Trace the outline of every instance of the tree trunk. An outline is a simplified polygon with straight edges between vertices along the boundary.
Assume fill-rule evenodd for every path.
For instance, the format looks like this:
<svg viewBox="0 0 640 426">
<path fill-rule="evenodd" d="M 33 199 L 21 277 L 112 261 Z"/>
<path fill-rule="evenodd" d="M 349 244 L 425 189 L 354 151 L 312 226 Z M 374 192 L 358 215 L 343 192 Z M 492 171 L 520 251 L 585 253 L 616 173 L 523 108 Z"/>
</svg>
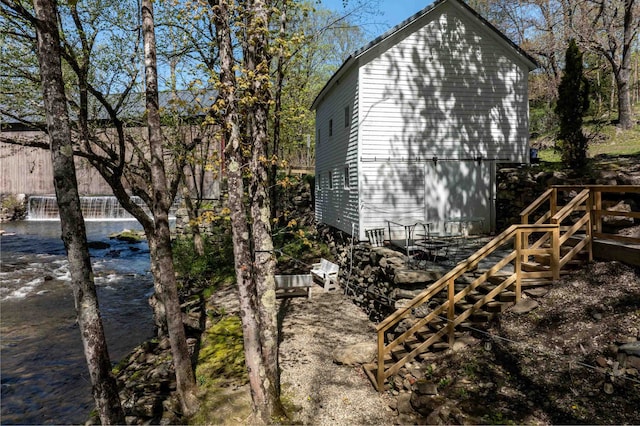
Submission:
<svg viewBox="0 0 640 426">
<path fill-rule="evenodd" d="M 275 287 L 275 268 L 276 264 L 271 233 L 269 195 L 265 186 L 268 182 L 268 173 L 265 159 L 268 136 L 268 112 L 271 97 L 269 87 L 265 83 L 269 78 L 269 63 L 267 53 L 268 14 L 267 6 L 263 0 L 255 0 L 250 3 L 249 38 L 246 61 L 247 73 L 254 76 L 251 82 L 251 97 L 256 100 L 251 104 L 249 115 L 253 118 L 250 135 L 253 143 L 251 166 L 251 184 L 250 188 L 251 216 L 253 227 L 254 267 L 253 272 L 256 285 L 257 312 L 260 320 L 261 346 L 264 369 L 261 379 L 267 397 L 259 413 L 265 422 L 270 422 L 272 418 L 281 416 L 285 413 L 280 400 L 277 315 Z"/>
<path fill-rule="evenodd" d="M 33 5 L 36 16 L 37 49 L 49 137 L 56 195 L 60 213 L 62 235 L 68 258 L 77 317 L 92 385 L 93 395 L 102 424 L 123 424 L 125 420 L 119 398 L 115 379 L 111 373 L 111 366 L 101 319 L 86 237 L 86 232 L 80 205 L 73 155 L 70 126 L 62 75 L 60 45 L 55 4 L 53 0 L 35 0 Z"/>
<path fill-rule="evenodd" d="M 617 88 L 618 106 L 618 126 L 623 129 L 630 129 L 633 125 L 633 114 L 630 93 L 630 77 L 631 75 L 630 68 L 621 68 L 618 73 L 615 74 L 615 79 Z"/>
<path fill-rule="evenodd" d="M 252 398 L 252 403 L 255 420 L 270 424 L 269 413 L 264 409 L 268 400 L 268 391 L 263 380 L 265 372 L 262 355 L 260 330 L 261 326 L 260 319 L 257 313 L 256 289 L 253 279 L 253 263 L 251 254 L 250 239 L 251 231 L 248 226 L 247 211 L 244 200 L 243 166 L 245 162 L 242 154 L 240 124 L 236 94 L 236 85 L 233 50 L 231 35 L 229 6 L 226 0 L 208 0 L 214 11 L 214 19 L 220 59 L 220 98 L 225 107 L 224 124 L 228 164 L 226 170 L 229 191 L 228 206 L 230 210 L 236 279 L 239 293 L 240 313 L 242 323 L 245 358 Z M 270 220 L 268 214 L 265 219 Z"/>
<path fill-rule="evenodd" d="M 157 264 L 152 270 L 160 275 L 154 277 L 161 289 L 166 315 L 167 325 L 177 382 L 177 389 L 181 399 L 183 412 L 187 416 L 194 414 L 198 407 L 195 378 L 186 340 L 173 262 L 168 214 L 171 203 L 164 166 L 164 161 L 158 99 L 156 48 L 152 0 L 142 0 L 142 25 L 144 41 L 147 123 L 151 163 L 151 175 L 153 198 L 154 234 L 150 242 L 151 260 Z"/>
<path fill-rule="evenodd" d="M 183 198 L 187 212 L 195 251 L 198 256 L 205 256 L 204 240 L 198 222 L 199 210 L 196 206 L 200 204 L 198 200 L 196 205 L 193 204 L 192 198 L 192 194 L 199 194 L 194 181 L 193 172 L 194 174 L 193 166 L 189 165 L 185 165 L 183 173 L 184 184 L 183 189 Z"/>
</svg>

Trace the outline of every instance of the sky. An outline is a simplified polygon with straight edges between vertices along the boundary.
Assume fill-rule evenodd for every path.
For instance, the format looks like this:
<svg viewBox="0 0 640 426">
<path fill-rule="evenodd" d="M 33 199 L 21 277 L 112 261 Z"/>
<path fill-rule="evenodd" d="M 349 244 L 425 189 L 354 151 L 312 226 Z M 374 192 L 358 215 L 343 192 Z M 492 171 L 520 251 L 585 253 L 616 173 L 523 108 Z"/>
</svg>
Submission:
<svg viewBox="0 0 640 426">
<path fill-rule="evenodd" d="M 380 10 L 383 14 L 376 19 L 376 24 L 374 28 L 366 28 L 367 32 L 372 32 L 373 37 L 376 37 L 394 26 L 407 19 L 424 8 L 433 3 L 433 0 L 378 0 Z M 343 0 L 322 0 L 322 5 L 328 9 L 334 10 L 338 12 L 345 10 L 343 6 Z"/>
</svg>

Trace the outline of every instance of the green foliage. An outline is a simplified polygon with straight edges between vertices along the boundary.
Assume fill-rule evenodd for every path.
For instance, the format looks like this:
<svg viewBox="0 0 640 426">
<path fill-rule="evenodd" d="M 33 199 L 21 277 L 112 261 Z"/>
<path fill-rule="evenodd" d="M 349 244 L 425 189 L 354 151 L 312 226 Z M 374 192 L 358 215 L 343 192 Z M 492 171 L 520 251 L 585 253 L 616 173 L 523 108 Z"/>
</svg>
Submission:
<svg viewBox="0 0 640 426">
<path fill-rule="evenodd" d="M 532 104 L 530 107 L 530 133 L 534 135 L 544 135 L 553 132 L 557 132 L 558 120 L 557 115 L 554 114 L 553 107 L 549 102 L 538 102 Z"/>
<path fill-rule="evenodd" d="M 503 412 L 493 412 L 483 417 L 483 423 L 491 425 L 512 425 L 517 424 L 511 420 L 506 419 L 502 413 Z"/>
<path fill-rule="evenodd" d="M 589 107 L 589 85 L 583 74 L 582 54 L 572 38 L 567 49 L 565 70 L 558 89 L 559 96 L 555 111 L 559 119 L 560 128 L 558 134 L 557 148 L 560 150 L 563 163 L 570 167 L 579 169 L 584 167 L 586 163 L 588 141 L 582 130 L 583 118 Z"/>
<path fill-rule="evenodd" d="M 282 264 L 291 262 L 296 263 L 303 269 L 315 260 L 324 257 L 328 257 L 330 253 L 328 246 L 323 242 L 317 239 L 312 230 L 299 228 L 295 222 L 295 220 L 291 220 L 286 227 L 278 229 L 273 236 L 274 246 L 278 252 L 278 263 Z"/>
<path fill-rule="evenodd" d="M 173 244 L 174 264 L 176 271 L 179 275 L 183 283 L 192 286 L 198 286 L 207 287 L 211 284 L 226 282 L 234 276 L 233 247 L 231 241 L 231 237 L 228 233 L 220 231 L 220 237 L 217 241 L 210 238 L 204 238 L 204 246 L 205 252 L 204 256 L 200 256 L 196 253 L 192 238 L 185 237 L 175 240 Z"/>
</svg>

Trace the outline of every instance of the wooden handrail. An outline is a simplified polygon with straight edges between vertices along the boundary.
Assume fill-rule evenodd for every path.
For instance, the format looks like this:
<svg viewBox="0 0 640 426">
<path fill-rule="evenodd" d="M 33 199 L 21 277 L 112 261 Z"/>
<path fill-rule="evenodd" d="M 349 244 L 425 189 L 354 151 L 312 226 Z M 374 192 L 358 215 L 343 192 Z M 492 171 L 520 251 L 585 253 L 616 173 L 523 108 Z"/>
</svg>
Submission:
<svg viewBox="0 0 640 426">
<path fill-rule="evenodd" d="M 429 287 L 423 292 L 412 299 L 409 304 L 397 310 L 376 326 L 378 331 L 385 331 L 397 322 L 397 318 L 403 318 L 405 313 L 418 306 L 432 293 L 440 291 L 443 288 L 438 288 L 449 279 L 458 277 L 481 261 L 485 257 L 498 247 L 505 243 L 509 239 L 507 236 L 514 232 L 518 225 L 512 225 L 480 249 L 465 261 L 461 262 L 454 268 Z"/>
<path fill-rule="evenodd" d="M 558 240 L 558 232 L 559 226 L 555 224 L 524 224 L 511 226 L 454 268 L 414 298 L 405 306 L 399 309 L 380 323 L 377 327 L 378 349 L 378 361 L 376 379 L 376 387 L 382 391 L 386 378 L 397 372 L 401 366 L 417 355 L 421 351 L 445 335 L 449 334 L 449 343 L 453 344 L 455 327 L 467 318 L 471 313 L 466 311 L 462 314 L 456 315 L 454 309 L 454 304 L 468 293 L 473 290 L 512 261 L 516 262 L 514 274 L 481 301 L 474 304 L 474 308 L 485 303 L 509 285 L 516 284 L 517 301 L 519 300 L 520 284 L 522 272 L 520 268 L 522 252 L 531 255 L 541 252 L 558 257 L 559 251 L 555 246 Z M 393 349 L 404 342 L 418 330 L 446 311 L 448 325 L 400 359 L 386 371 L 384 363 L 386 356 Z M 386 345 L 384 343 L 386 331 L 406 317 L 411 310 L 425 303 L 448 287 L 447 300 L 434 309 L 426 316 L 415 323 L 407 330 Z M 515 238 L 514 250 L 466 287 L 456 294 L 454 287 L 455 280 L 463 274 L 474 268 L 484 259 L 506 243 Z M 521 235 L 526 235 L 533 232 L 553 232 L 552 249 L 536 249 L 528 248 L 522 243 L 523 239 Z M 549 275 L 555 279 L 559 275 L 556 271 Z M 554 258 L 553 265 L 558 266 L 560 262 Z M 529 273 L 536 276 L 542 276 L 541 273 Z"/>
<path fill-rule="evenodd" d="M 578 206 L 585 202 L 589 199 L 590 192 L 588 189 L 584 189 L 576 196 L 566 205 L 551 217 L 551 223 L 559 224 L 572 213 L 577 210 Z M 589 215 L 589 212 L 585 213 Z"/>
<path fill-rule="evenodd" d="M 521 221 L 524 225 L 528 223 L 528 217 L 548 200 L 551 200 L 555 192 L 553 188 L 549 188 L 526 208 L 520 213 Z"/>
<path fill-rule="evenodd" d="M 588 185 L 584 186 L 558 185 L 548 189 L 520 214 L 523 224 L 510 226 L 467 259 L 460 263 L 401 308 L 397 310 L 377 326 L 378 356 L 376 385 L 381 392 L 386 379 L 397 372 L 407 362 L 436 342 L 448 335 L 449 343 L 453 344 L 455 328 L 482 306 L 492 300 L 502 291 L 513 285 L 517 302 L 520 297 L 522 279 L 549 278 L 557 280 L 563 266 L 586 247 L 592 259 L 591 244 L 594 235 L 599 235 L 602 216 L 640 217 L 640 212 L 616 212 L 602 209 L 601 196 L 603 192 L 621 193 L 625 192 L 640 193 L 640 186 L 630 185 L 611 186 L 605 185 Z M 384 364 L 387 356 L 393 354 L 393 349 L 403 344 L 422 328 L 437 318 L 445 316 L 446 325 L 416 346 L 407 347 L 410 351 L 388 367 Z M 386 332 L 416 309 L 446 289 L 446 300 L 435 307 L 424 317 L 416 320 L 408 329 L 385 344 Z M 514 249 L 460 291 L 455 291 L 455 280 L 465 273 L 477 267 L 481 261 L 513 239 Z M 461 313 L 456 313 L 453 306 L 512 262 L 514 263 L 514 272 L 505 276 L 501 283 Z M 524 271 L 522 267 L 527 258 L 538 254 L 550 255 L 551 261 L 548 270 Z M 585 237 L 560 258 L 560 247 L 581 229 L 585 229 Z M 558 207 L 558 191 L 580 191 L 563 207 Z M 529 217 L 548 201 L 549 209 L 533 224 L 528 224 Z M 563 221 L 579 211 L 580 217 L 563 226 Z M 530 244 L 528 237 L 536 233 L 536 240 Z M 598 222 L 599 226 L 594 234 L 593 228 Z M 550 242 L 550 247 L 543 247 L 546 242 Z"/>
</svg>

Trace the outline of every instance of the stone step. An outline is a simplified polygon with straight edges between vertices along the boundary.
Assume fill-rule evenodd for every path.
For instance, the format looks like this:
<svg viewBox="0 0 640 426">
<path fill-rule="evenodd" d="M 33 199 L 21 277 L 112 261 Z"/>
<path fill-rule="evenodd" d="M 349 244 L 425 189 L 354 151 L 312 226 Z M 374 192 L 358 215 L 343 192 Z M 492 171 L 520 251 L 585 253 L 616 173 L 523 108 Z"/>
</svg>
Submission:
<svg viewBox="0 0 640 426">
<path fill-rule="evenodd" d="M 493 313 L 480 310 L 478 310 L 470 315 L 469 319 L 473 322 L 488 322 L 494 318 L 495 314 Z"/>
<path fill-rule="evenodd" d="M 510 307 L 515 303 L 509 302 L 492 301 L 488 303 L 484 306 L 484 310 L 494 313 L 499 313 L 503 312 Z"/>
</svg>

